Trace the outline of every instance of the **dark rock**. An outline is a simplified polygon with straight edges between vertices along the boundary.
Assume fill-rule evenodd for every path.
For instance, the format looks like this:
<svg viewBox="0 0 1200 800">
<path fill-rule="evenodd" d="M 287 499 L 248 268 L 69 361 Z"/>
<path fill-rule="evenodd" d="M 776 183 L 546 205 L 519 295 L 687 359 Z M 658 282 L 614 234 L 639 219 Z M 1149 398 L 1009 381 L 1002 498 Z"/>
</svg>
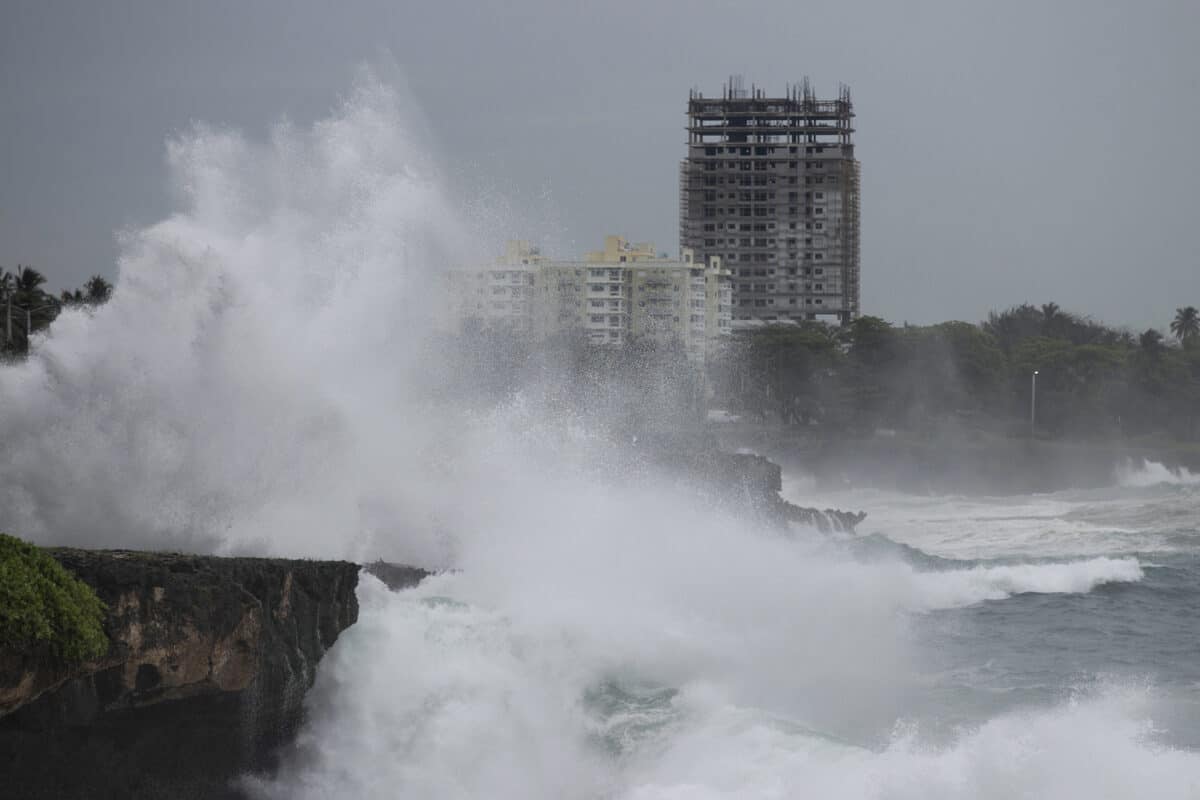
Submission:
<svg viewBox="0 0 1200 800">
<path fill-rule="evenodd" d="M 379 579 L 391 590 L 399 590 L 416 586 L 423 579 L 433 574 L 425 569 L 378 560 L 364 565 L 363 570 Z"/>
<path fill-rule="evenodd" d="M 60 563 L 94 588 L 109 610 L 105 626 L 111 645 L 105 657 L 76 666 L 62 664 L 42 653 L 0 653 L 0 795 L 25 798 L 238 798 L 229 781 L 244 772 L 271 770 L 278 746 L 292 738 L 302 720 L 304 694 L 314 681 L 317 663 L 341 632 L 356 621 L 358 566 L 350 563 L 58 549 L 49 551 Z"/>
<path fill-rule="evenodd" d="M 782 471 L 779 465 L 760 455 L 721 450 L 714 438 L 708 436 L 659 434 L 650 436 L 643 435 L 638 446 L 651 463 L 698 484 L 720 503 L 739 506 L 766 523 L 783 527 L 795 523 L 811 526 L 823 532 L 839 531 L 853 532 L 855 526 L 866 517 L 866 513 L 801 507 L 785 501 L 779 494 L 782 487 Z"/>
</svg>

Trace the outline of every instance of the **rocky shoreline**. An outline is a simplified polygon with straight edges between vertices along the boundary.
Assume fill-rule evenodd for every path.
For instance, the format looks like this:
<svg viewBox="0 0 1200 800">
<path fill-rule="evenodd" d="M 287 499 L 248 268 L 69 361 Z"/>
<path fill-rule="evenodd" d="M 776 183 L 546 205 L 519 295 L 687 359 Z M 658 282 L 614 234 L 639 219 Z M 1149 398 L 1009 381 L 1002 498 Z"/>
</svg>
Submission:
<svg viewBox="0 0 1200 800">
<path fill-rule="evenodd" d="M 351 563 L 252 558 L 226 558 L 159 553 L 49 549 L 53 558 L 94 589 L 109 610 L 103 625 L 111 646 L 103 657 L 70 667 L 41 652 L 0 652 L 0 770 L 8 796 L 27 798 L 239 798 L 230 781 L 246 772 L 271 769 L 278 746 L 292 739 L 303 718 L 303 697 L 314 681 L 318 662 L 342 632 L 357 620 L 358 566 Z"/>
<path fill-rule="evenodd" d="M 792 523 L 812 527 L 822 532 L 851 532 L 867 515 L 863 512 L 797 506 L 783 499 L 780 494 L 782 487 L 782 467 L 764 456 L 743 452 L 731 452 L 718 446 L 715 437 L 700 435 L 661 435 L 651 438 L 642 448 L 650 463 L 672 474 L 684 476 L 719 504 L 736 507 L 737 513 L 746 513 L 764 524 L 787 530 Z"/>
<path fill-rule="evenodd" d="M 413 586 L 431 573 L 423 569 L 379 561 L 361 566 L 349 562 L 203 556 L 119 550 L 48 549 L 44 551 L 93 589 L 108 609 L 103 628 L 110 645 L 102 657 L 67 665 L 46 650 L 0 651 L 0 774 L 11 797 L 33 798 L 242 798 L 235 779 L 240 775 L 273 771 L 281 747 L 293 739 L 304 719 L 304 696 L 314 683 L 318 661 L 359 615 L 355 590 L 361 568 L 395 590 Z M 678 439 L 642 444 L 649 465 L 684 479 L 711 501 L 785 530 L 794 522 L 824 531 L 851 531 L 865 514 L 797 507 L 780 498 L 781 467 L 760 456 L 719 451 L 709 440 Z"/>
</svg>

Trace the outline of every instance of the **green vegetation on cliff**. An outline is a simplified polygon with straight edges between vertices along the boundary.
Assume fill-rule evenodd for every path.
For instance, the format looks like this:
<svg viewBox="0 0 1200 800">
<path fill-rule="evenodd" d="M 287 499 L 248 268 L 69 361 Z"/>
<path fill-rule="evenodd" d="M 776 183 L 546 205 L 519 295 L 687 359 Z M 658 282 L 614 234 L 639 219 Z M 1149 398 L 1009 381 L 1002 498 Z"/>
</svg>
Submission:
<svg viewBox="0 0 1200 800">
<path fill-rule="evenodd" d="M 109 646 L 102 625 L 106 609 L 91 587 L 74 577 L 53 558 L 39 548 L 0 532 L 0 649 L 22 652 L 45 646 L 54 657 L 70 662 L 78 662 L 103 655 Z"/>
</svg>

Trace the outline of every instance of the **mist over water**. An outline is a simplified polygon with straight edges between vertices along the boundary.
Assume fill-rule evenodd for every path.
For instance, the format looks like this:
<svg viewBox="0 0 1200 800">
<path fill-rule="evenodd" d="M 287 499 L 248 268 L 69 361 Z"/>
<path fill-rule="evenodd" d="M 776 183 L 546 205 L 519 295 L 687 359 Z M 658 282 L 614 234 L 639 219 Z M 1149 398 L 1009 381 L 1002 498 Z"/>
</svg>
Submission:
<svg viewBox="0 0 1200 800">
<path fill-rule="evenodd" d="M 438 271 L 482 256 L 487 235 L 448 198 L 414 126 L 417 112 L 400 94 L 366 73 L 331 116 L 306 130 L 280 123 L 263 143 L 224 129 L 200 125 L 169 143 L 168 158 L 178 210 L 156 225 L 124 235 L 117 293 L 105 307 L 64 313 L 27 362 L 0 371 L 0 528 L 44 543 L 143 547 L 404 561 L 452 570 L 401 593 L 362 576 L 362 616 L 322 661 L 307 726 L 277 777 L 247 782 L 256 795 L 272 798 L 720 798 L 816 796 L 845 798 L 1196 797 L 1200 787 L 1194 718 L 1167 729 L 1155 724 L 1192 678 L 1189 622 L 1163 616 L 1155 598 L 1186 586 L 1195 567 L 1192 521 L 1200 503 L 1191 476 L 1122 478 L 1122 493 L 974 500 L 853 492 L 812 503 L 866 508 L 872 514 L 861 538 L 763 531 L 648 470 L 543 382 L 490 407 L 456 394 L 435 336 Z M 1152 642 L 1183 641 L 1164 661 L 1114 669 L 1126 652 L 1105 639 L 1105 619 L 1133 608 L 1144 614 Z M 1129 652 L 1150 652 L 1134 635 Z"/>
</svg>

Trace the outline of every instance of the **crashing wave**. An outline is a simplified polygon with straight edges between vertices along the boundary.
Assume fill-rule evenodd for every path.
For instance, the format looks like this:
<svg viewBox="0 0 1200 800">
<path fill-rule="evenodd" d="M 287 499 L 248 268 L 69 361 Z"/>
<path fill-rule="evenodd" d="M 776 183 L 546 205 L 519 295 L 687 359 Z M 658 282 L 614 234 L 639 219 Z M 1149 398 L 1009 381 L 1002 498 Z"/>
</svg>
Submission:
<svg viewBox="0 0 1200 800">
<path fill-rule="evenodd" d="M 1129 459 L 1117 467 L 1116 476 L 1118 484 L 1124 487 L 1144 488 L 1160 485 L 1200 485 L 1200 474 L 1191 472 L 1185 467 L 1169 467 L 1160 462 L 1143 459 L 1139 462 Z"/>
</svg>

